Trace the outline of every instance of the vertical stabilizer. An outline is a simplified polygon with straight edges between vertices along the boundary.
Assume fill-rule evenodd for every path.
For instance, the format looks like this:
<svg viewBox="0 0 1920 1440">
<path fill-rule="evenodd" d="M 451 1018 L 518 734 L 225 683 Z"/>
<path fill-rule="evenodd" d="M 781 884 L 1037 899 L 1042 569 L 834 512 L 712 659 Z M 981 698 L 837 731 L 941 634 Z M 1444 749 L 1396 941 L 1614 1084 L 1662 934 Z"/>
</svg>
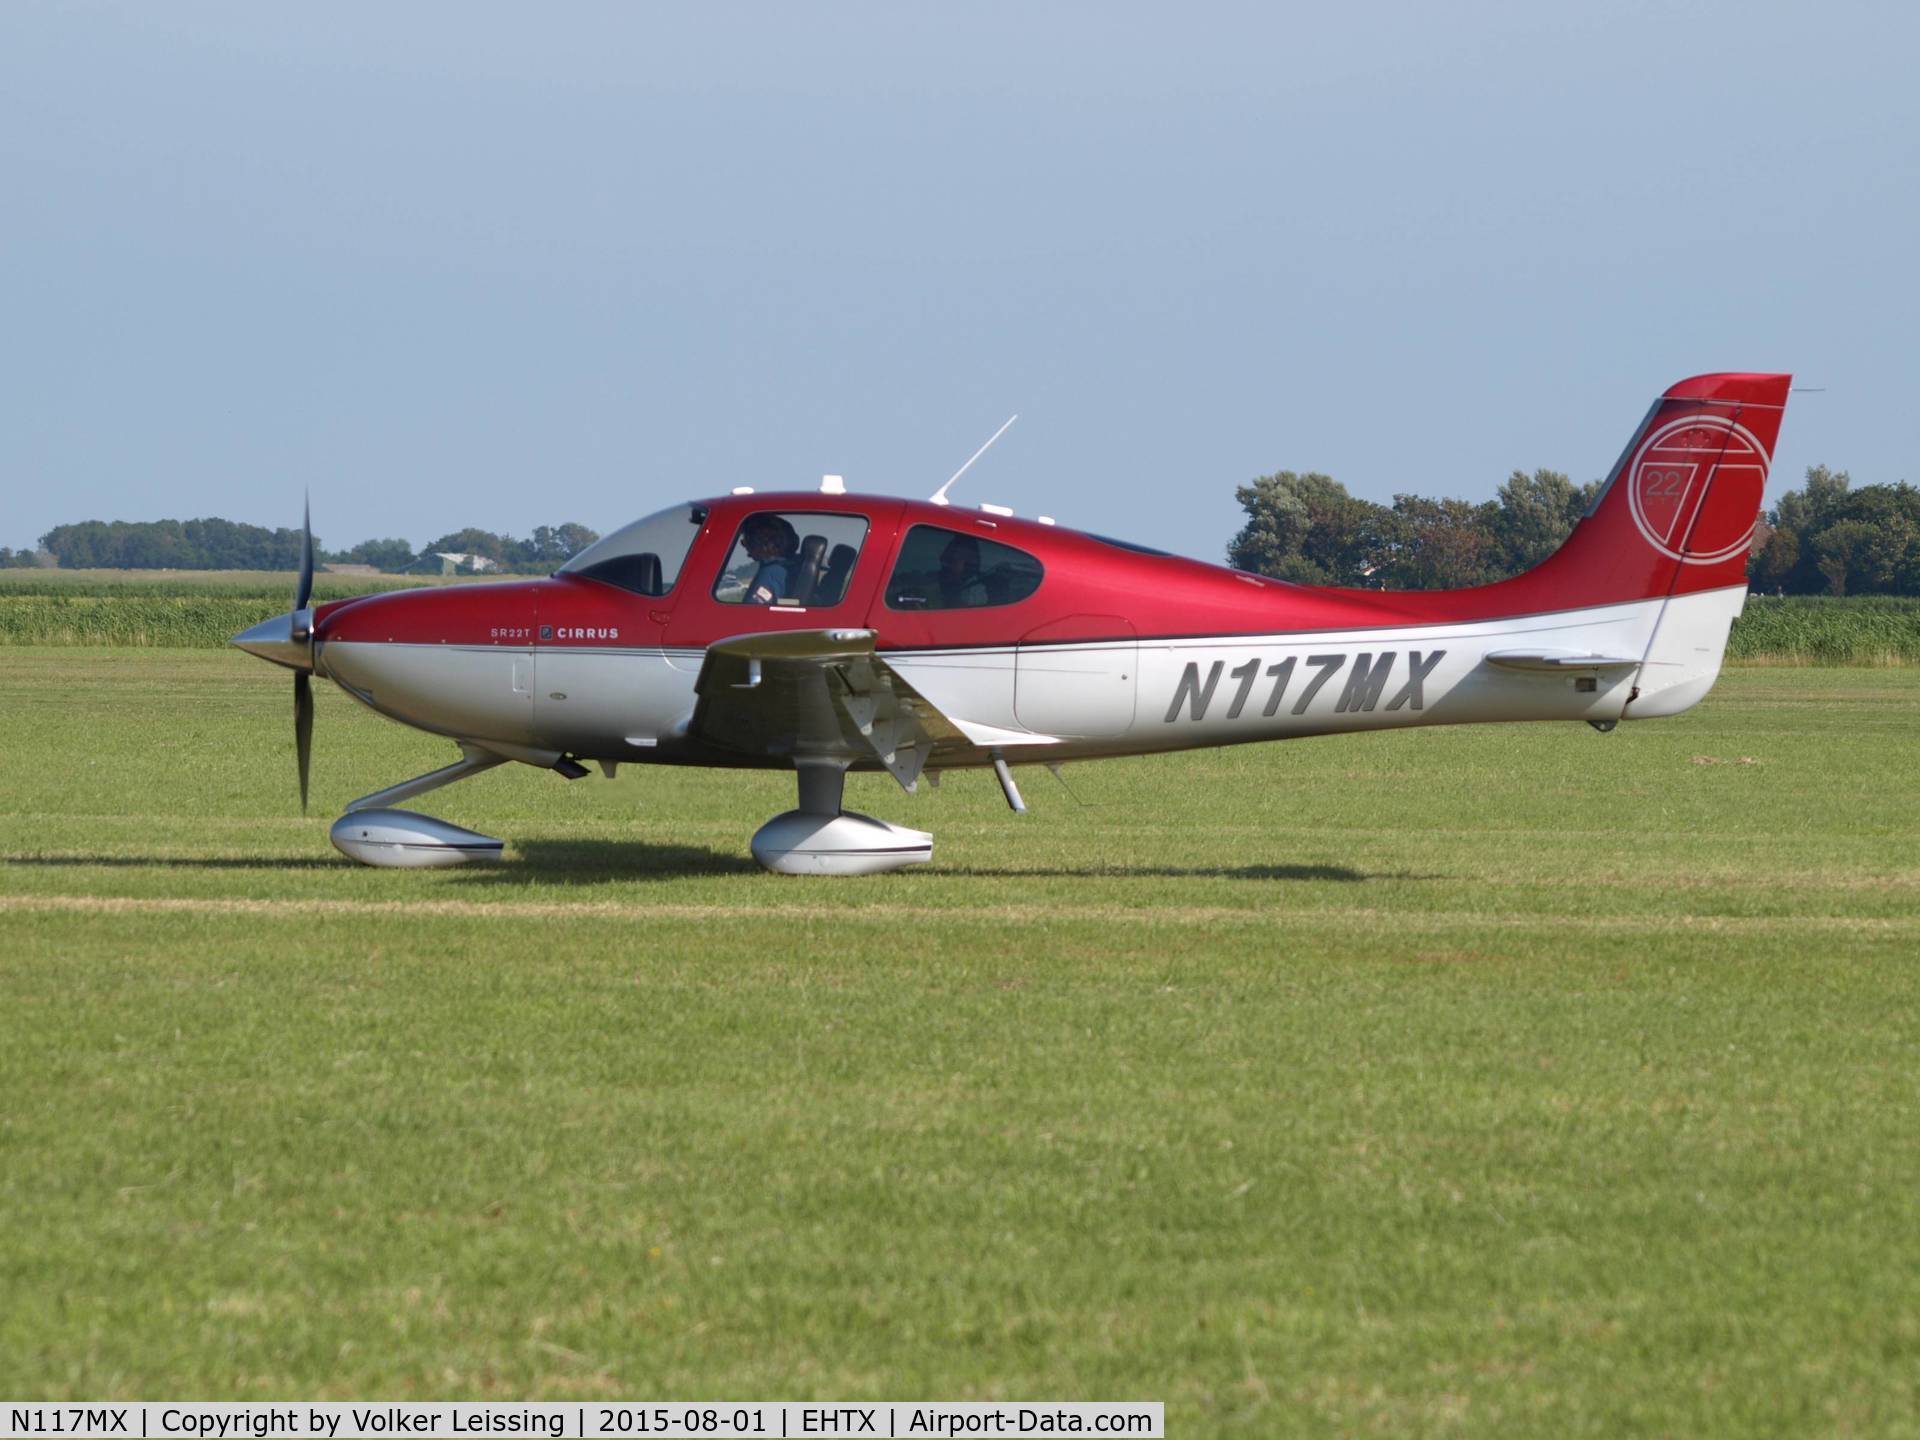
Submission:
<svg viewBox="0 0 1920 1440">
<path fill-rule="evenodd" d="M 1746 594 L 1746 569 L 1791 379 L 1787 374 L 1728 373 L 1694 377 L 1670 387 L 1652 406 L 1614 467 L 1591 510 L 1554 554 L 1533 570 L 1506 583 L 1514 610 L 1545 611 L 1638 601 L 1658 602 L 1626 718 L 1675 714 L 1697 702 L 1711 686 L 1722 661 L 1732 620 L 1739 614 Z"/>
</svg>

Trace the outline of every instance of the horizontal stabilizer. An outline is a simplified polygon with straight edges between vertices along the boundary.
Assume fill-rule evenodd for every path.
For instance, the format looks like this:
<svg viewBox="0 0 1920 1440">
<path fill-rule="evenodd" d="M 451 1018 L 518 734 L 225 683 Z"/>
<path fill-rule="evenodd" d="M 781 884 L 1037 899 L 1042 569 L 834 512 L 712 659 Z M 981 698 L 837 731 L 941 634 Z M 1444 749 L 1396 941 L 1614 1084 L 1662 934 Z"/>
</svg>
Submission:
<svg viewBox="0 0 1920 1440">
<path fill-rule="evenodd" d="M 1562 650 L 1540 650 L 1526 651 L 1510 650 L 1489 653 L 1485 658 L 1489 664 L 1505 669 L 1534 672 L 1559 673 L 1633 668 L 1641 664 L 1641 657 L 1605 656 L 1591 653 Z"/>
</svg>

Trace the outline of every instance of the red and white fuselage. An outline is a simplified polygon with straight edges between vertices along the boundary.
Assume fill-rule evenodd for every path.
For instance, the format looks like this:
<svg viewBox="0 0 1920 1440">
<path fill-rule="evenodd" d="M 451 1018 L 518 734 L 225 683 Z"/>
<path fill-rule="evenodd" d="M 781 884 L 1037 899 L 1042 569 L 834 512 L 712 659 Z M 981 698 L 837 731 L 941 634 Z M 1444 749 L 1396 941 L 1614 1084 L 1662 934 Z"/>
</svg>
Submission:
<svg viewBox="0 0 1920 1440">
<path fill-rule="evenodd" d="M 1746 592 L 1745 568 L 1790 381 L 1787 375 L 1703 375 L 1670 388 L 1643 420 L 1593 508 L 1557 553 L 1529 573 L 1495 584 L 1453 591 L 1401 592 L 1297 586 L 1007 515 L 891 498 L 805 492 L 738 494 L 690 506 L 664 564 L 645 521 L 630 528 L 655 550 L 621 557 L 614 535 L 549 579 L 400 592 L 332 603 L 313 612 L 311 666 L 384 715 L 501 756 L 543 766 L 582 760 L 727 766 L 901 768 L 860 726 L 878 686 L 882 714 L 917 723 L 889 739 L 921 747 L 905 784 L 928 768 L 1120 755 L 1413 725 L 1530 720 L 1613 722 L 1679 713 L 1711 687 Z M 764 604 L 747 603 L 739 560 L 769 515 L 807 537 L 766 575 L 812 568 L 814 582 Z M 946 589 L 927 563 L 935 548 L 957 570 L 973 559 L 976 580 Z M 726 681 L 716 669 L 721 652 L 751 669 Z"/>
</svg>

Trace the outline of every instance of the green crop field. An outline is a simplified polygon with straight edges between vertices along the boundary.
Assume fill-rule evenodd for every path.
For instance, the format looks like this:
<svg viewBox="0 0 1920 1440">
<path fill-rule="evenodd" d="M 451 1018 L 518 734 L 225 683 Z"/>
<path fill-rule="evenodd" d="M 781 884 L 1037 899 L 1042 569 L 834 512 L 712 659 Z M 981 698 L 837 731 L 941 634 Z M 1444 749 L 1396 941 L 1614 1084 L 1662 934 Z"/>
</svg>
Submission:
<svg viewBox="0 0 1920 1440">
<path fill-rule="evenodd" d="M 510 840 L 497 868 L 409 874 L 353 868 L 328 848 L 327 822 L 350 797 L 448 761 L 452 748 L 380 720 L 320 685 L 313 817 L 295 803 L 288 677 L 230 652 L 0 647 L 0 1393 L 37 1397 L 1164 1398 L 1170 1435 L 1920 1435 L 1920 670 L 1736 669 L 1688 716 L 1619 727 L 1487 727 L 1339 738 L 1088 766 L 1024 777 L 1033 815 L 1014 819 L 981 774 L 908 798 L 883 779 L 855 779 L 849 805 L 936 832 L 933 867 L 856 881 L 769 877 L 750 866 L 746 837 L 792 795 L 781 776 L 636 770 L 574 782 L 512 766 L 435 795 L 422 808 Z"/>
<path fill-rule="evenodd" d="M 1732 663 L 1871 665 L 1920 663 L 1920 598 L 1883 596 L 1851 598 L 1749 596 L 1729 639 L 1728 658 Z"/>
<path fill-rule="evenodd" d="M 248 571 L 146 571 L 14 569 L 0 570 L 0 644 L 151 646 L 165 648 L 224 648 L 234 634 L 292 605 L 294 581 L 291 575 Z M 314 576 L 314 603 L 431 584 L 470 583 L 479 577 L 440 577 L 321 574 Z"/>
<path fill-rule="evenodd" d="M 291 604 L 293 577 L 269 572 L 0 569 L 0 645 L 104 645 L 173 648 L 224 648 L 233 634 Z M 1727 657 L 1736 664 L 1877 666 L 1920 663 L 1920 597 L 1870 597 L 1846 599 L 1754 595 L 1732 630 Z M 530 577 L 436 577 L 320 574 L 315 577 L 316 602 L 416 586 Z"/>
<path fill-rule="evenodd" d="M 223 596 L 291 601 L 295 578 L 292 572 L 225 570 L 221 571 L 9 568 L 0 570 L 0 596 L 29 595 L 117 597 L 164 597 Z M 322 570 L 314 576 L 314 596 L 318 600 L 426 585 L 471 583 L 501 577 L 373 574 L 335 574 Z"/>
</svg>

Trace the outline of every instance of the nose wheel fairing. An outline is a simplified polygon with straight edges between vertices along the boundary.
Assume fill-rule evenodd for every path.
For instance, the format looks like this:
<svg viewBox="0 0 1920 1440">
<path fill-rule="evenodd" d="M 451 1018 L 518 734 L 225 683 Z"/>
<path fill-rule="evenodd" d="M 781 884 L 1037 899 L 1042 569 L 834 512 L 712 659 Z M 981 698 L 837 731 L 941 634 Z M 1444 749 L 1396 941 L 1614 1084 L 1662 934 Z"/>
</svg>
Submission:
<svg viewBox="0 0 1920 1440">
<path fill-rule="evenodd" d="M 330 831 L 331 842 L 343 854 L 360 863 L 379 868 L 442 868 L 480 861 L 499 860 L 504 842 L 433 817 L 396 809 L 375 808 L 348 812 L 335 822 Z"/>
</svg>

